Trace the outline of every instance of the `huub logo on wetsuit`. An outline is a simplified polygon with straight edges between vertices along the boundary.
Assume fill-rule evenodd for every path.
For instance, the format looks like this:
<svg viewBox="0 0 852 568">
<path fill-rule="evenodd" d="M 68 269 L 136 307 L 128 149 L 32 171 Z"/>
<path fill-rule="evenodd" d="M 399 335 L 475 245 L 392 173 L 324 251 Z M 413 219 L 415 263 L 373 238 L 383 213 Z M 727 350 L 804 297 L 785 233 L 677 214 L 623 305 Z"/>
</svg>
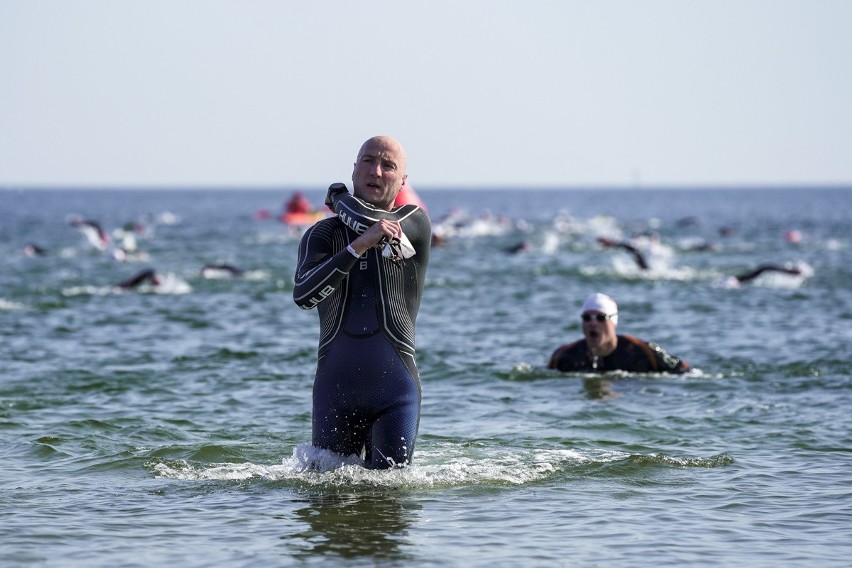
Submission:
<svg viewBox="0 0 852 568">
<path fill-rule="evenodd" d="M 349 194 L 345 185 L 337 182 L 329 187 L 325 203 L 337 213 L 341 221 L 358 234 L 362 234 L 370 226 L 383 219 L 401 221 L 421 208 L 416 205 L 404 205 L 390 212 L 375 207 Z M 399 260 L 409 258 L 417 253 L 404 232 L 400 238 L 386 241 L 383 251 L 383 255 L 394 260 Z"/>
</svg>

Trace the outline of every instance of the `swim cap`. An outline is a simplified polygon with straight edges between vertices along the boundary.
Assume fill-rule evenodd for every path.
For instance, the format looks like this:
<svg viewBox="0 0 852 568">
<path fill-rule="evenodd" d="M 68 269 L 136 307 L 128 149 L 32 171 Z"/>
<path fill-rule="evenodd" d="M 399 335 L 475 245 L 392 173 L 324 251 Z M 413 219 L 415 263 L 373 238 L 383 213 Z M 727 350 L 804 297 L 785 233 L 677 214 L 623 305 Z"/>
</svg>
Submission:
<svg viewBox="0 0 852 568">
<path fill-rule="evenodd" d="M 609 316 L 614 325 L 617 325 L 618 321 L 618 309 L 615 300 L 610 296 L 600 293 L 596 293 L 587 297 L 584 303 L 581 314 L 591 311 L 601 312 Z"/>
</svg>

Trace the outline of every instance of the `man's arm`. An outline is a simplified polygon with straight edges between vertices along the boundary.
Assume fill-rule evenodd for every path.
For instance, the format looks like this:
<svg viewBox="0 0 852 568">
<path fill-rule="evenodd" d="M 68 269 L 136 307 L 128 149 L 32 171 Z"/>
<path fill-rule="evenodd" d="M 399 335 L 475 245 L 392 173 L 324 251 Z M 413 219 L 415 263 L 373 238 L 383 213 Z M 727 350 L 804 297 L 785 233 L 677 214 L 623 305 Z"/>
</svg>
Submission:
<svg viewBox="0 0 852 568">
<path fill-rule="evenodd" d="M 340 285 L 354 265 L 358 258 L 343 245 L 341 232 L 335 237 L 332 223 L 322 221 L 309 228 L 300 241 L 293 297 L 295 302 L 301 309 L 312 309 L 334 292 Z M 342 241 L 335 244 L 335 240 Z"/>
<path fill-rule="evenodd" d="M 658 345 L 654 343 L 648 343 L 648 347 L 650 348 L 657 363 L 657 371 L 678 374 L 687 372 L 690 368 L 689 364 L 684 360 L 669 354 Z"/>
</svg>

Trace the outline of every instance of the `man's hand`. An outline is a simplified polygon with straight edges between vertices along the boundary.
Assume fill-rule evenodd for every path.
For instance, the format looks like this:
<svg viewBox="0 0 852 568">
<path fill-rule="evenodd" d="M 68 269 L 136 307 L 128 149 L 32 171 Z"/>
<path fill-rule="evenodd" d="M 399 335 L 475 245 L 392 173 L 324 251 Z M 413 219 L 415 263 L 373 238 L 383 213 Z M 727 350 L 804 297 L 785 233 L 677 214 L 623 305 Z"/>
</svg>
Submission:
<svg viewBox="0 0 852 568">
<path fill-rule="evenodd" d="M 384 245 L 382 240 L 386 237 L 389 240 L 401 238 L 402 230 L 399 221 L 382 220 L 372 225 L 351 243 L 352 248 L 361 256 L 370 248 Z"/>
</svg>

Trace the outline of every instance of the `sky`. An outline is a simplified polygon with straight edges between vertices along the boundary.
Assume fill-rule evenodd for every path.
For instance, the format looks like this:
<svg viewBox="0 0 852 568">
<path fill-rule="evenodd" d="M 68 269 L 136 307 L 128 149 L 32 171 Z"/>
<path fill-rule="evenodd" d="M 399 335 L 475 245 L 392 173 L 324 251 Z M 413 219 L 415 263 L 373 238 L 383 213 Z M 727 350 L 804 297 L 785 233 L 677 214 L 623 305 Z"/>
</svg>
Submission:
<svg viewBox="0 0 852 568">
<path fill-rule="evenodd" d="M 852 185 L 852 2 L 845 0 L 523 0 L 433 0 L 421 2 L 328 0 L 317 2 L 257 0 L 0 0 L 0 187 L 81 186 L 132 187 L 182 186 L 323 188 L 333 181 L 348 181 L 362 141 L 378 133 L 396 137 L 407 149 L 409 179 L 415 188 L 769 185 Z"/>
</svg>

